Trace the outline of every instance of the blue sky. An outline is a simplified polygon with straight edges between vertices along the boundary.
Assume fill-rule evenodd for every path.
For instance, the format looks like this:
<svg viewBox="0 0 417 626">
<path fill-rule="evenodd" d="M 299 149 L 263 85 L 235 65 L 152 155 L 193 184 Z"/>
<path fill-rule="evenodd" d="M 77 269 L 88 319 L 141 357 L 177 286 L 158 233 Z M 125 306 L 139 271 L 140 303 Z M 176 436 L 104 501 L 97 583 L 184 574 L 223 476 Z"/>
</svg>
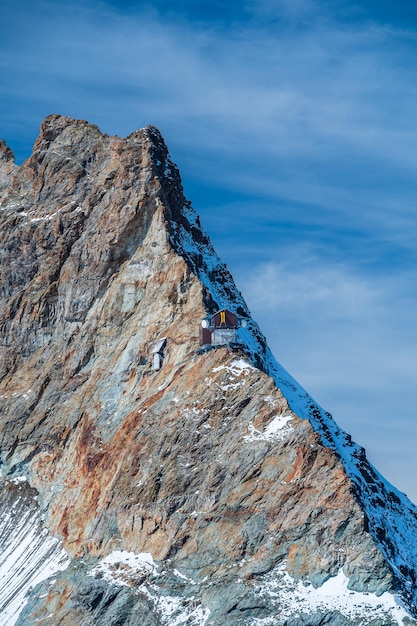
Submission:
<svg viewBox="0 0 417 626">
<path fill-rule="evenodd" d="M 159 127 L 181 172 L 187 197 L 191 200 L 222 259 L 227 263 L 253 314 L 264 331 L 277 358 L 366 450 L 371 460 L 393 482 L 417 503 L 417 417 L 417 287 L 416 283 L 417 117 L 417 6 L 412 2 L 312 0 L 271 0 L 146 2 L 122 1 L 2 0 L 0 9 L 0 136 L 13 148 L 19 163 L 29 155 L 42 119 L 53 112 L 95 122 L 104 132 L 124 136 L 149 123 Z"/>
</svg>

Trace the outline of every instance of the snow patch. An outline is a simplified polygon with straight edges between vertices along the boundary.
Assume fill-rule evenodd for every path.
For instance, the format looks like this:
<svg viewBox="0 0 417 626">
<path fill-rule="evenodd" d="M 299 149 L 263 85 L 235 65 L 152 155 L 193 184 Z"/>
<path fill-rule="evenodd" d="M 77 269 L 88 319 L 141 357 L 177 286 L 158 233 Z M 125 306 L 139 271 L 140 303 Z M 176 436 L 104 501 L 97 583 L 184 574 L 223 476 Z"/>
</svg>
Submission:
<svg viewBox="0 0 417 626">
<path fill-rule="evenodd" d="M 243 359 L 236 359 L 229 365 L 222 365 L 212 369 L 213 373 L 217 373 L 223 370 L 229 373 L 229 378 L 228 376 L 229 383 L 222 384 L 218 384 L 218 387 L 223 391 L 234 390 L 243 387 L 246 383 L 244 378 L 249 372 L 251 370 L 255 369 L 250 363 Z M 206 378 L 207 387 L 211 385 L 211 380 Z"/>
<path fill-rule="evenodd" d="M 201 418 L 202 409 L 197 407 L 198 406 L 187 406 L 182 409 L 181 408 L 180 414 L 184 416 L 187 419 L 193 420 L 194 421 Z"/>
<path fill-rule="evenodd" d="M 11 482 L 14 484 L 22 483 L 23 482 L 27 482 L 27 477 L 22 475 L 21 476 L 17 476 L 11 479 Z"/>
<path fill-rule="evenodd" d="M 180 572 L 179 570 L 175 569 L 174 568 L 173 572 L 176 576 L 188 582 L 193 585 L 197 584 L 196 583 L 194 580 Z"/>
<path fill-rule="evenodd" d="M 272 439 L 276 435 L 281 435 L 280 431 L 286 430 L 286 434 L 294 429 L 287 427 L 288 422 L 292 419 L 292 415 L 277 415 L 270 424 L 268 424 L 264 431 L 264 436 L 268 439 Z"/>
<path fill-rule="evenodd" d="M 247 374 L 251 370 L 255 369 L 249 362 L 243 359 L 236 359 L 228 366 L 223 365 L 216 367 L 211 370 L 216 373 L 222 370 L 227 370 L 235 376 L 239 376 L 243 373 Z"/>
<path fill-rule="evenodd" d="M 159 595 L 159 588 L 155 585 L 150 588 L 145 588 L 142 591 L 154 605 L 154 609 L 158 616 L 163 626 L 184 626 L 184 624 L 193 624 L 193 626 L 204 626 L 210 614 L 210 610 L 200 603 L 199 599 L 192 597 L 185 599 L 184 597 L 164 595 Z"/>
<path fill-rule="evenodd" d="M 54 212 L 54 213 L 35 218 L 30 219 L 31 222 L 34 223 L 45 221 L 50 221 L 63 210 L 61 209 L 58 210 Z"/>
<path fill-rule="evenodd" d="M 242 382 L 232 383 L 227 384 L 223 385 L 219 385 L 219 386 L 222 391 L 227 391 L 230 389 L 234 390 L 240 388 L 244 386 L 245 382 L 243 380 Z"/>
<path fill-rule="evenodd" d="M 98 563 L 89 573 L 90 576 L 102 578 L 108 582 L 121 586 L 132 586 L 133 583 L 141 580 L 144 575 L 154 574 L 157 568 L 150 553 L 135 553 L 124 551 L 114 551 Z"/>
<path fill-rule="evenodd" d="M 281 617 L 287 618 L 303 614 L 312 614 L 319 611 L 329 612 L 334 611 L 352 620 L 360 620 L 361 626 L 366 626 L 371 623 L 377 618 L 384 620 L 391 619 L 393 624 L 403 625 L 403 620 L 409 616 L 401 604 L 399 598 L 387 592 L 379 596 L 373 593 L 367 593 L 355 591 L 348 589 L 349 580 L 341 569 L 337 575 L 327 580 L 321 587 L 315 588 L 312 584 L 294 580 L 287 572 L 284 564 L 266 576 L 259 590 L 260 596 L 267 596 L 279 609 Z M 268 624 L 268 621 L 259 621 L 253 620 L 251 624 Z"/>
<path fill-rule="evenodd" d="M 234 360 L 230 365 L 230 369 L 234 375 L 238 375 L 242 373 L 243 372 L 247 373 L 251 370 L 255 370 L 255 368 L 247 361 L 243 359 L 237 359 L 239 360 Z"/>
<path fill-rule="evenodd" d="M 270 407 L 274 409 L 277 404 L 277 400 L 272 395 L 268 395 L 263 398 L 264 402 Z"/>
<path fill-rule="evenodd" d="M 194 596 L 178 596 L 164 595 L 163 591 L 158 583 L 158 577 L 164 575 L 165 572 L 158 573 L 158 569 L 150 553 L 135 553 L 123 551 L 115 551 L 103 559 L 89 572 L 90 576 L 102 578 L 111 584 L 132 587 L 136 593 L 144 595 L 150 600 L 162 626 L 182 626 L 186 623 L 191 623 L 195 626 L 203 626 L 208 618 L 210 613 L 209 609 L 201 604 L 201 600 Z M 196 584 L 176 569 L 173 574 L 178 578 L 192 584 Z"/>
<path fill-rule="evenodd" d="M 293 428 L 287 424 L 293 417 L 292 415 L 277 415 L 265 428 L 263 433 L 255 428 L 251 421 L 248 425 L 249 435 L 245 435 L 243 438 L 245 442 L 266 441 L 281 441 L 287 438 L 293 430 Z"/>
</svg>

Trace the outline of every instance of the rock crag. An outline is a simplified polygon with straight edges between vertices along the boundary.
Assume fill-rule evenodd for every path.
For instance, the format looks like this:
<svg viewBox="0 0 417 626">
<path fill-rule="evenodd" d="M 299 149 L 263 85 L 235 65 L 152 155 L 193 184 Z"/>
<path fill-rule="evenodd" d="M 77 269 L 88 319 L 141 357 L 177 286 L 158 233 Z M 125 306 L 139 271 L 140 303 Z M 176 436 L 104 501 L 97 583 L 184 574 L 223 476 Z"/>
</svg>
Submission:
<svg viewBox="0 0 417 626">
<path fill-rule="evenodd" d="M 31 156 L 18 168 L 8 147 L 0 142 L 0 452 L 2 489 L 0 501 L 0 626 L 146 625 L 289 626 L 416 624 L 417 509 L 406 497 L 386 482 L 368 462 L 363 449 L 355 444 L 275 360 L 225 266 L 220 262 L 183 191 L 180 176 L 156 127 L 146 127 L 124 138 L 106 136 L 87 122 L 54 115 L 45 119 Z M 225 307 L 245 321 L 233 346 L 204 350 L 199 348 L 198 327 L 200 319 Z M 161 338 L 167 340 L 161 369 L 153 369 L 152 348 Z M 27 562 L 11 580 L 10 561 L 19 564 L 24 554 Z M 34 544 L 34 528 L 43 541 Z"/>
</svg>

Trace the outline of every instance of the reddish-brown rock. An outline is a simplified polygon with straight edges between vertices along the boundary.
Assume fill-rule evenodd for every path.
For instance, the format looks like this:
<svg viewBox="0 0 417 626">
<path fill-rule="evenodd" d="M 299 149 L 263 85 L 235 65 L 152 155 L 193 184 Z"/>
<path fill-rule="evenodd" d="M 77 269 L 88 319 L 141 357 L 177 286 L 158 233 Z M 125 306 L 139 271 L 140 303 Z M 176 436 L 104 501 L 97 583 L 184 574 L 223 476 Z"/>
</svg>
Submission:
<svg viewBox="0 0 417 626">
<path fill-rule="evenodd" d="M 299 418 L 269 375 L 252 365 L 265 359 L 242 337 L 239 346 L 200 351 L 198 340 L 199 319 L 228 302 L 246 320 L 259 346 L 263 341 L 226 269 L 220 264 L 182 194 L 181 181 L 158 131 L 150 126 L 122 139 L 105 135 L 86 122 L 53 115 L 44 121 L 32 155 L 20 168 L 16 168 L 5 145 L 0 146 L 1 229 L 0 236 L 1 421 L 0 430 L 2 472 L 6 476 L 24 475 L 37 492 L 47 526 L 74 561 L 44 593 L 33 594 L 19 624 L 252 624 L 325 624 L 335 607 L 298 611 L 269 591 L 269 576 L 281 581 L 283 564 L 290 576 L 319 585 L 343 569 L 353 590 L 380 593 L 397 588 L 397 578 L 368 531 L 368 519 L 354 494 L 352 482 L 334 451 L 324 445 L 308 420 Z M 120 553 L 151 554 L 159 569 L 149 564 L 134 567 L 126 561 L 91 573 L 97 559 Z M 152 370 L 152 346 L 164 336 L 167 340 L 162 370 Z M 372 623 L 363 620 L 370 608 L 365 606 L 357 619 L 335 610 L 332 624 Z M 372 625 L 388 623 L 389 610 L 374 612 Z M 159 598 L 172 598 L 169 610 Z"/>
</svg>

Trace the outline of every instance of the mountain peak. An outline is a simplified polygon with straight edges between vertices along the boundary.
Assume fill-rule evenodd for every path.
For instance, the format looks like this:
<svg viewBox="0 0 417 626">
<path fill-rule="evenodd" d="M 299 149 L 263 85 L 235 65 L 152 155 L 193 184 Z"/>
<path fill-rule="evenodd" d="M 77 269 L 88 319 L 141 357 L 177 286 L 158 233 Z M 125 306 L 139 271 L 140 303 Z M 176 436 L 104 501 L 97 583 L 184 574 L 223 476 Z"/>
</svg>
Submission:
<svg viewBox="0 0 417 626">
<path fill-rule="evenodd" d="M 14 154 L 12 150 L 7 146 L 4 140 L 0 140 L 0 161 L 6 162 L 6 163 L 11 161 L 14 162 Z"/>
<path fill-rule="evenodd" d="M 406 614 L 393 595 L 399 591 L 411 612 L 415 612 L 415 540 L 417 536 L 417 509 L 369 464 L 363 451 L 275 360 L 225 265 L 220 261 L 183 191 L 180 175 L 158 130 L 151 125 L 122 138 L 108 136 L 87 122 L 55 115 L 46 118 L 31 156 L 21 167 L 8 169 L 0 196 L 2 227 L 0 235 L 0 328 L 1 463 L 4 503 L 11 512 L 5 523 L 16 530 L 3 549 L 9 551 L 27 527 L 13 498 L 31 502 L 33 524 L 59 539 L 55 544 L 50 536 L 38 563 L 34 551 L 20 573 L 27 585 L 44 584 L 31 594 L 27 605 L 4 592 L 15 624 L 34 624 L 41 613 L 70 626 L 78 618 L 85 624 L 133 623 L 166 624 L 273 624 L 372 624 L 399 623 Z M 221 309 L 238 321 L 233 343 L 199 345 L 199 324 L 204 317 L 212 320 Z M 61 566 L 51 569 L 52 552 Z M 7 589 L 16 588 L 13 571 Z M 58 592 L 63 599 L 58 608 L 54 599 Z M 55 571 L 54 581 L 41 582 Z"/>
</svg>

